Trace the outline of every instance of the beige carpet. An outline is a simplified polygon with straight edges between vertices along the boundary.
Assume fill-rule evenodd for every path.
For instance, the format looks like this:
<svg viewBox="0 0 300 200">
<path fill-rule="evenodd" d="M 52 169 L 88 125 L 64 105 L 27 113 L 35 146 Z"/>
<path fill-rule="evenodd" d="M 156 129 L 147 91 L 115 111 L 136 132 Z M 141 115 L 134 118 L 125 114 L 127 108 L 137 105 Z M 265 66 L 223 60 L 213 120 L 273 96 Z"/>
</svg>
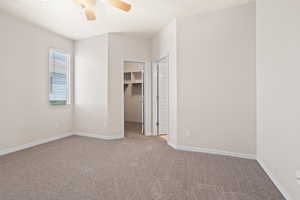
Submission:
<svg viewBox="0 0 300 200">
<path fill-rule="evenodd" d="M 280 200 L 284 199 L 260 167 L 256 161 L 236 158 L 189 152 L 177 151 L 168 146 L 163 139 L 156 137 L 146 137 L 128 133 L 126 139 L 111 141 L 104 141 L 97 139 L 74 136 L 1 157 L 0 158 L 0 200 L 7 200 Z"/>
</svg>

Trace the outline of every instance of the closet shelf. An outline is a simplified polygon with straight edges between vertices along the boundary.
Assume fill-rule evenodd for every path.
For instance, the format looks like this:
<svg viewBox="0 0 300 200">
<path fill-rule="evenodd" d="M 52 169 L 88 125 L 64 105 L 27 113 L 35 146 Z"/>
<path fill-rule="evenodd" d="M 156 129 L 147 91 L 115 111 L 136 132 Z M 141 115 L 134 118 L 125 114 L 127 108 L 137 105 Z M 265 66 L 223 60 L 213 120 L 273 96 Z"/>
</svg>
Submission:
<svg viewBox="0 0 300 200">
<path fill-rule="evenodd" d="M 142 71 L 130 71 L 132 72 L 127 71 L 125 72 L 124 73 L 124 84 L 142 84 L 143 82 L 143 76 Z"/>
</svg>

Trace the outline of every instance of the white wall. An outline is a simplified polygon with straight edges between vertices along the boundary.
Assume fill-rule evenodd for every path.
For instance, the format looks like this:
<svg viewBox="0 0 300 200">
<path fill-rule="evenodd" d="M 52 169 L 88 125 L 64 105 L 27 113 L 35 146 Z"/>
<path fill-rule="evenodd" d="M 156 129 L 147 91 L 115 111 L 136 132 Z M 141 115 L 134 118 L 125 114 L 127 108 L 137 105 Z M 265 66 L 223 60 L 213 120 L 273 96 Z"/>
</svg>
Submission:
<svg viewBox="0 0 300 200">
<path fill-rule="evenodd" d="M 259 0 L 257 3 L 257 73 L 258 131 L 258 156 L 259 162 L 263 164 L 266 170 L 275 181 L 287 198 L 296 200 L 300 199 L 300 185 L 297 184 L 295 178 L 296 170 L 300 170 L 300 105 L 299 107 L 300 97 L 299 88 L 300 84 L 300 80 L 299 76 L 300 72 L 300 39 L 299 35 L 300 31 L 300 22 L 299 17 L 300 5 L 300 1 L 292 0 L 281 1 L 267 0 Z"/>
<path fill-rule="evenodd" d="M 142 39 L 138 39 L 116 34 L 105 34 L 107 35 L 97 36 L 76 42 L 75 65 L 75 112 L 74 127 L 75 131 L 112 137 L 123 137 L 124 122 L 122 109 L 125 105 L 122 103 L 123 83 L 123 61 L 128 60 L 143 60 L 149 63 L 151 55 L 150 41 Z M 148 81 L 150 79 L 145 77 Z M 150 112 L 147 113 L 151 116 Z"/>
<path fill-rule="evenodd" d="M 169 61 L 169 101 L 170 99 L 169 106 L 169 137 L 168 141 L 170 144 L 177 145 L 177 83 L 177 43 L 177 39 L 176 20 L 174 20 L 165 27 L 158 33 L 152 38 L 152 60 L 157 60 L 162 58 L 168 55 Z"/>
<path fill-rule="evenodd" d="M 125 122 L 137 122 L 142 123 L 143 112 L 142 97 L 142 87 L 137 87 L 133 88 L 133 84 L 128 84 L 128 85 L 124 91 L 124 100 Z M 144 65 L 143 63 L 131 62 L 127 62 L 124 66 L 124 71 L 126 72 L 130 72 L 143 71 Z M 134 78 L 132 75 L 131 77 L 132 81 Z M 133 92 L 137 90 L 137 93 Z"/>
<path fill-rule="evenodd" d="M 108 109 L 109 117 L 109 131 L 111 136 L 123 136 L 124 124 L 124 114 L 122 110 L 125 107 L 122 101 L 123 85 L 123 62 L 126 60 L 143 60 L 147 62 L 151 62 L 151 44 L 150 40 L 136 38 L 134 37 L 130 37 L 118 34 L 109 34 L 109 87 L 109 105 Z M 149 126 L 149 120 L 151 120 L 151 106 L 146 106 L 145 111 L 147 114 L 145 117 L 146 125 L 145 123 L 146 134 L 151 130 L 151 126 Z M 145 74 L 150 74 L 150 67 L 146 65 L 145 70 Z M 151 77 L 145 76 L 145 84 L 149 84 L 150 78 Z M 145 96 L 149 96 L 151 91 L 145 88 Z M 147 102 L 147 98 L 145 98 L 145 105 L 150 105 Z"/>
<path fill-rule="evenodd" d="M 74 127 L 75 131 L 93 134 L 106 135 L 110 134 L 107 132 L 108 108 L 108 35 L 103 35 L 90 38 L 84 40 L 76 41 L 75 62 L 75 106 Z"/>
<path fill-rule="evenodd" d="M 255 55 L 255 3 L 242 6 L 214 12 L 204 15 L 181 18 L 177 19 L 178 75 L 178 145 L 189 146 L 252 155 L 256 154 L 256 112 Z"/>
<path fill-rule="evenodd" d="M 1 93 L 0 104 L 0 150 L 60 135 L 72 131 L 72 119 L 73 105 L 59 106 L 50 106 L 48 99 L 48 55 L 50 47 L 59 49 L 73 54 L 73 41 L 64 38 L 5 14 L 0 11 L 0 25 L 1 29 L 0 34 L 0 89 Z"/>
</svg>

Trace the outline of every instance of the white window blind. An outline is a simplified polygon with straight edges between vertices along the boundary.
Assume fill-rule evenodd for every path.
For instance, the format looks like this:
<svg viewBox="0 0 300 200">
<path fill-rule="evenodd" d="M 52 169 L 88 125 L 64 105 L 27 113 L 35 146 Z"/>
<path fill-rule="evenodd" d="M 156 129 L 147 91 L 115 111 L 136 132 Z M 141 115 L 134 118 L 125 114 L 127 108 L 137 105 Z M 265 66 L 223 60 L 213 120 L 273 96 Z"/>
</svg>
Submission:
<svg viewBox="0 0 300 200">
<path fill-rule="evenodd" d="M 49 100 L 51 105 L 65 105 L 69 103 L 69 85 L 70 81 L 69 81 L 70 59 L 70 55 L 62 53 L 57 50 L 53 49 L 50 49 L 49 56 Z"/>
</svg>

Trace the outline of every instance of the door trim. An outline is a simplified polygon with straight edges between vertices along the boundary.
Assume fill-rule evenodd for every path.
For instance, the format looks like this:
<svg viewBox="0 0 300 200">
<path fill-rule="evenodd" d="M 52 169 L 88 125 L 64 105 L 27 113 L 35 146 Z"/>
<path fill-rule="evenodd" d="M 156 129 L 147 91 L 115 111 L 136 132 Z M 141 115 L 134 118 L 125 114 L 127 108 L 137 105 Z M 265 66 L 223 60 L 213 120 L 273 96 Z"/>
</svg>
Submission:
<svg viewBox="0 0 300 200">
<path fill-rule="evenodd" d="M 121 125 L 122 129 L 122 134 L 125 138 L 125 127 L 124 129 L 125 123 L 125 119 L 124 115 L 125 111 L 124 106 L 124 72 L 125 62 L 139 63 L 143 63 L 144 65 L 143 74 L 144 72 L 144 78 L 143 82 L 144 90 L 144 98 L 143 102 L 144 110 L 143 116 L 144 120 L 144 135 L 146 136 L 150 136 L 152 135 L 151 122 L 151 117 L 152 119 L 151 112 L 151 108 L 152 102 L 151 97 L 151 78 L 147 78 L 150 79 L 150 80 L 146 81 L 146 76 L 149 76 L 149 70 L 151 76 L 151 64 L 145 60 L 141 59 L 122 59 L 121 80 L 122 93 L 121 98 L 121 114 L 122 112 L 121 120 L 122 118 Z M 150 110 L 149 108 L 150 105 Z"/>
</svg>

